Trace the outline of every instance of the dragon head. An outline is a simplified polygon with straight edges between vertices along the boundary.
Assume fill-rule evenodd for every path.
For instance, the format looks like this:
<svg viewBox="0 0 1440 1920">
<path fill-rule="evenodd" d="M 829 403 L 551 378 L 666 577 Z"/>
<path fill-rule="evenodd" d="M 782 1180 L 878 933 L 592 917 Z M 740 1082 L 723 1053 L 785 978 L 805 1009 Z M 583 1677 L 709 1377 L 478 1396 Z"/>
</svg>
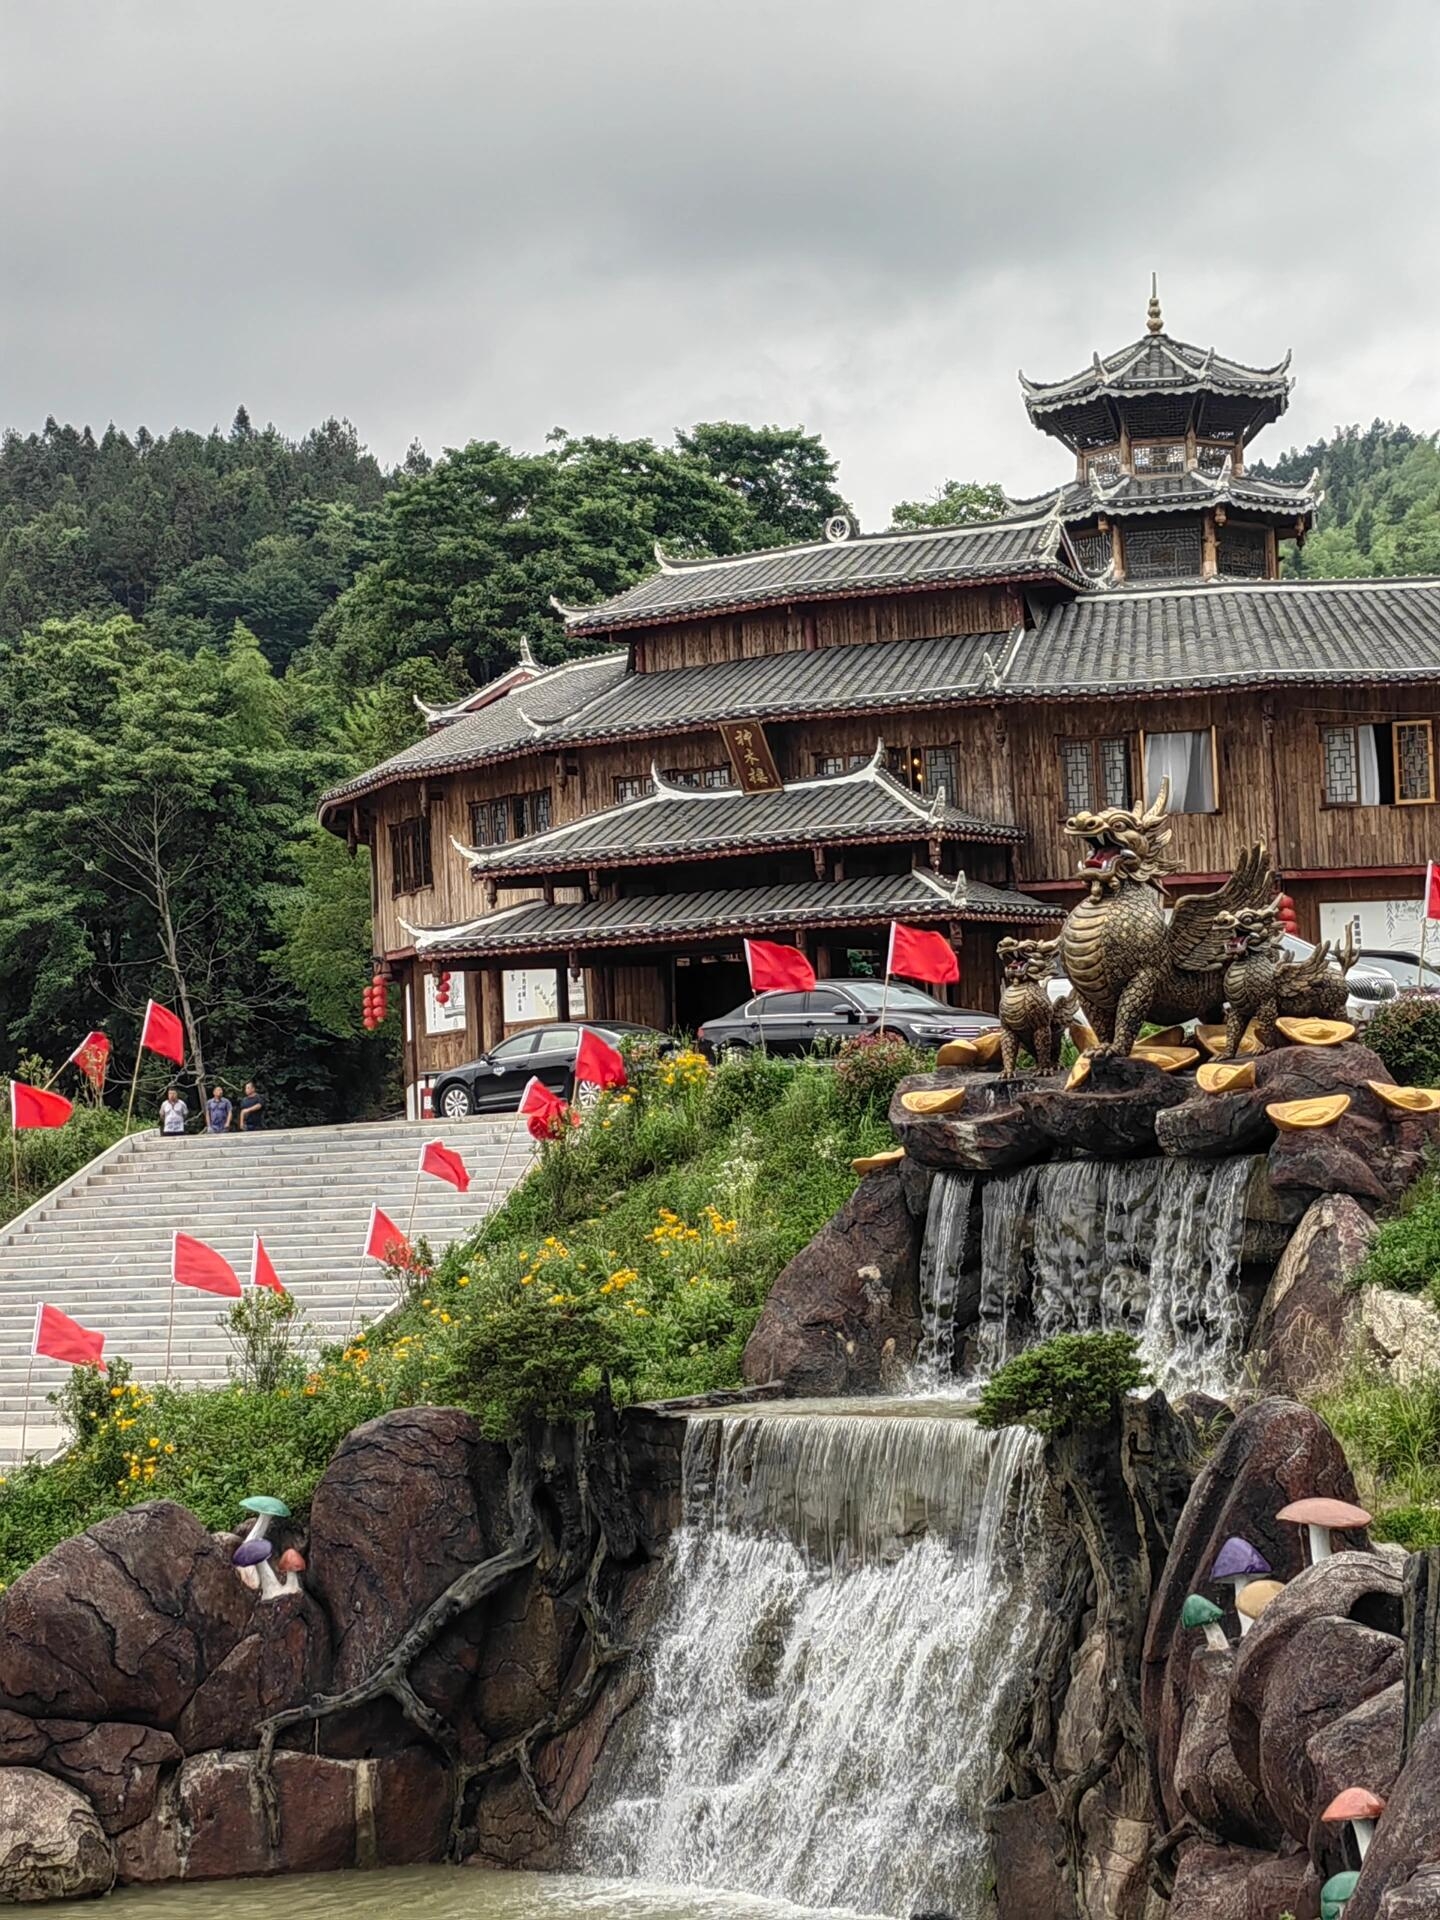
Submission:
<svg viewBox="0 0 1440 1920">
<path fill-rule="evenodd" d="M 1164 779 L 1154 802 L 1142 811 L 1117 808 L 1075 813 L 1064 824 L 1063 833 L 1084 843 L 1087 850 L 1078 867 L 1079 875 L 1091 883 L 1092 892 L 1111 890 L 1123 881 L 1155 883 L 1175 865 L 1165 852 L 1172 835 L 1167 819 L 1170 786 L 1168 777 Z"/>
<path fill-rule="evenodd" d="M 1280 937 L 1279 898 L 1266 906 L 1217 911 L 1214 920 L 1214 931 L 1219 936 L 1227 960 L 1235 960 L 1246 955 L 1266 952 L 1275 946 Z"/>
<path fill-rule="evenodd" d="M 1007 935 L 998 942 L 996 951 L 1007 983 L 1018 983 L 1024 981 L 1042 982 L 1053 975 L 1055 958 L 1059 945 L 1058 939 L 1046 941 L 1030 938 L 1022 939 Z"/>
</svg>

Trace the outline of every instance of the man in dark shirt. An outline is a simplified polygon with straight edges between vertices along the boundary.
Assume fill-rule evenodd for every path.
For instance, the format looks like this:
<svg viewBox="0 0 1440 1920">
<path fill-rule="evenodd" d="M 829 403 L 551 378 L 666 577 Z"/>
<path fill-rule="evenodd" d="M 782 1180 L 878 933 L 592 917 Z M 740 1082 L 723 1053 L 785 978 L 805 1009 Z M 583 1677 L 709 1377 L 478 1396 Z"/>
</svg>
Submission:
<svg viewBox="0 0 1440 1920">
<path fill-rule="evenodd" d="M 239 1106 L 239 1129 L 246 1131 L 258 1129 L 262 1124 L 262 1117 L 263 1102 L 253 1081 L 247 1081 Z"/>
</svg>

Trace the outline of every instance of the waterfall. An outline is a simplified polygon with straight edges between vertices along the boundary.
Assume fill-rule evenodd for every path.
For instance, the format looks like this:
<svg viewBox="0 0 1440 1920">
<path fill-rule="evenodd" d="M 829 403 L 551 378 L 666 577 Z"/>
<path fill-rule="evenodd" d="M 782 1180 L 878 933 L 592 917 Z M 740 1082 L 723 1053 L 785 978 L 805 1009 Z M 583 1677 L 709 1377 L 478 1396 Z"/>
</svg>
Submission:
<svg viewBox="0 0 1440 1920">
<path fill-rule="evenodd" d="M 955 1332 L 954 1313 L 967 1247 L 969 1217 L 975 1181 L 972 1175 L 938 1171 L 931 1182 L 919 1268 L 921 1330 L 912 1385 L 919 1391 L 938 1391 L 953 1383 Z"/>
<path fill-rule="evenodd" d="M 934 1403 L 860 1403 L 843 1413 L 788 1408 L 690 1420 L 684 1458 L 685 1522 L 672 1541 L 663 1618 L 653 1638 L 647 1699 L 579 1828 L 582 1862 L 600 1872 L 769 1894 L 801 1904 L 902 1916 L 929 1909 L 972 1920 L 987 1912 L 987 1843 L 979 1816 L 994 1783 L 999 1715 L 1012 1686 L 1021 1683 L 1034 1616 L 1038 1443 L 1021 1428 L 988 1433 Z"/>
<path fill-rule="evenodd" d="M 1233 1387 L 1243 1329 L 1238 1288 L 1250 1159 L 1199 1161 L 1153 1157 L 1133 1160 L 1055 1162 L 987 1182 L 982 1192 L 981 1299 L 977 1373 L 983 1377 L 1026 1345 L 1062 1332 L 1131 1330 L 1156 1382 L 1172 1395 L 1192 1389 L 1222 1394 Z"/>
</svg>

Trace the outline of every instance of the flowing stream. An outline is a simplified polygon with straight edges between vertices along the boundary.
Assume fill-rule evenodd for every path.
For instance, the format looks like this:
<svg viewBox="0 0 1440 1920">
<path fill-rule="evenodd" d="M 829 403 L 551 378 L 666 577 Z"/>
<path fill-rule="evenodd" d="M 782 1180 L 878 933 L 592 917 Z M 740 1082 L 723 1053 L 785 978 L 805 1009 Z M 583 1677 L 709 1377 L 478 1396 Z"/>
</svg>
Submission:
<svg viewBox="0 0 1440 1920">
<path fill-rule="evenodd" d="M 684 1454 L 685 1521 L 672 1542 L 664 1616 L 652 1640 L 649 1693 L 580 1826 L 580 1862 L 598 1872 L 684 1886 L 728 1887 L 813 1908 L 841 1907 L 898 1916 L 929 1909 L 972 1920 L 986 1912 L 986 1844 L 980 1812 L 994 1781 L 998 1718 L 1034 1627 L 1026 1565 L 1039 1553 L 1035 1438 L 1021 1429 L 982 1433 L 954 1402 L 787 1403 L 691 1419 Z"/>
</svg>

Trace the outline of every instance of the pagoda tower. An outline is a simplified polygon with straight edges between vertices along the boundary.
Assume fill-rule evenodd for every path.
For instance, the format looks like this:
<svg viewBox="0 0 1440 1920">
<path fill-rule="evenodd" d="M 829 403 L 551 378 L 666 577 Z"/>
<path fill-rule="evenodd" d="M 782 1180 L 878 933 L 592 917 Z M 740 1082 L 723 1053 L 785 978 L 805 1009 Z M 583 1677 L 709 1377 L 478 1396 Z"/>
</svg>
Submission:
<svg viewBox="0 0 1440 1920">
<path fill-rule="evenodd" d="M 1280 541 L 1304 541 L 1320 501 L 1315 477 L 1299 488 L 1246 475 L 1245 450 L 1257 433 L 1285 412 L 1291 387 L 1289 352 L 1275 367 L 1255 368 L 1170 337 L 1165 328 L 1154 278 L 1142 339 L 1053 384 L 1019 378 L 1032 424 L 1067 445 L 1076 458 L 1075 480 L 1056 492 L 1017 505 L 1057 508 L 1076 558 L 1086 575 L 1104 583 L 1277 578 Z"/>
</svg>

